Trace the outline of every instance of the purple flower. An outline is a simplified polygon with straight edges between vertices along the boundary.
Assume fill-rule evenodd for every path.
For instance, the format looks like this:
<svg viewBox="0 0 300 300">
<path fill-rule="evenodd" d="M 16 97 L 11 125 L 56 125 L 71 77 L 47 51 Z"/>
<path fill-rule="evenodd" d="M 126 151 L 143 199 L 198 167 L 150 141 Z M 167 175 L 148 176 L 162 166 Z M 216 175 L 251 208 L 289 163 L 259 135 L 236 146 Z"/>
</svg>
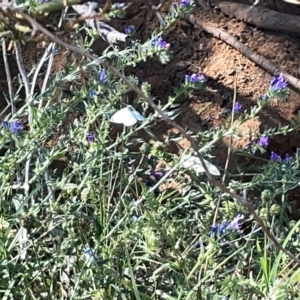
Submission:
<svg viewBox="0 0 300 300">
<path fill-rule="evenodd" d="M 225 234 L 226 229 L 229 223 L 230 222 L 223 222 L 219 225 L 218 226 L 218 234 L 222 235 Z"/>
<path fill-rule="evenodd" d="M 285 164 L 289 164 L 291 162 L 292 158 L 287 152 L 285 155 L 285 159 L 284 157 L 283 162 Z"/>
<path fill-rule="evenodd" d="M 12 121 L 10 124 L 10 128 L 8 129 L 12 132 L 10 133 L 17 134 L 22 128 L 21 124 L 17 121 Z"/>
<path fill-rule="evenodd" d="M 281 162 L 281 158 L 280 155 L 279 155 L 272 151 L 271 154 L 271 155 L 270 159 L 276 162 Z"/>
<path fill-rule="evenodd" d="M 243 215 L 239 214 L 230 222 L 227 221 L 220 224 L 215 224 L 211 226 L 211 236 L 213 237 L 218 234 L 219 235 L 223 235 L 225 234 L 227 229 L 229 228 L 233 230 L 240 230 L 240 226 L 242 226 L 237 222 L 245 217 Z"/>
<path fill-rule="evenodd" d="M 269 140 L 268 136 L 261 136 L 259 139 L 257 144 L 261 147 L 265 147 L 268 146 L 269 142 Z"/>
<path fill-rule="evenodd" d="M 193 73 L 193 74 L 189 76 L 190 75 L 186 75 L 185 77 L 187 81 L 191 83 L 201 82 L 203 83 L 207 81 L 206 77 L 203 73 L 197 74 L 198 73 Z"/>
<path fill-rule="evenodd" d="M 16 134 L 22 129 L 22 127 L 20 123 L 18 122 L 20 121 L 15 120 L 14 121 L 8 122 L 9 121 L 4 121 L 2 122 L 2 126 L 6 129 L 8 129 L 11 133 Z"/>
<path fill-rule="evenodd" d="M 125 5 L 125 3 L 116 3 L 114 4 L 113 4 L 112 8 L 117 9 L 122 9 Z"/>
<path fill-rule="evenodd" d="M 233 230 L 238 230 L 236 231 L 240 230 L 240 226 L 241 226 L 238 222 L 240 221 L 238 220 L 244 219 L 244 215 L 240 214 L 238 215 L 230 222 L 229 227 Z"/>
<path fill-rule="evenodd" d="M 183 7 L 184 7 L 190 4 L 190 0 L 181 0 L 180 2 L 180 6 Z"/>
<path fill-rule="evenodd" d="M 161 49 L 165 50 L 169 50 L 170 48 L 170 44 L 165 41 L 160 37 L 156 37 L 153 41 L 153 45 L 154 45 Z"/>
<path fill-rule="evenodd" d="M 221 235 L 225 234 L 226 229 L 229 223 L 230 222 L 223 222 L 220 224 L 215 224 L 211 226 L 211 236 L 215 236 L 217 234 Z"/>
<path fill-rule="evenodd" d="M 101 85 L 103 86 L 106 82 L 106 76 L 105 69 L 101 69 L 101 70 L 98 75 L 98 80 L 100 81 L 100 85 Z"/>
<path fill-rule="evenodd" d="M 86 135 L 86 139 L 89 143 L 94 142 L 95 139 L 94 136 L 93 132 L 88 132 Z"/>
<path fill-rule="evenodd" d="M 242 105 L 238 102 L 236 102 L 234 106 L 234 113 L 238 113 L 242 108 Z"/>
<path fill-rule="evenodd" d="M 282 74 L 281 74 L 273 77 L 270 82 L 270 89 L 274 92 L 276 92 L 280 90 L 285 88 L 287 86 L 287 82 L 284 78 Z"/>
<path fill-rule="evenodd" d="M 129 34 L 128 35 L 132 33 L 135 29 L 135 26 L 131 25 L 127 27 L 124 29 L 125 34 Z"/>
<path fill-rule="evenodd" d="M 9 129 L 10 127 L 10 125 L 8 121 L 3 121 L 2 123 L 2 127 L 6 129 Z"/>
</svg>

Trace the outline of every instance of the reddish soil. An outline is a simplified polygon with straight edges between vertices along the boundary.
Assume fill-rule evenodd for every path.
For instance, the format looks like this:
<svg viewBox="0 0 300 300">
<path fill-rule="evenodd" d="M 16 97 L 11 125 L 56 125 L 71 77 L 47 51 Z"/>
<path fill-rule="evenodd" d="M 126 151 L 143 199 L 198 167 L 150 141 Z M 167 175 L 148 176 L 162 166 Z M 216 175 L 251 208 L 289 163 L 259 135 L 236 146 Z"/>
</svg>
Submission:
<svg viewBox="0 0 300 300">
<path fill-rule="evenodd" d="M 255 104 L 258 97 L 264 94 L 269 84 L 270 78 L 275 74 L 268 74 L 260 67 L 223 42 L 196 28 L 184 20 L 180 19 L 165 38 L 172 45 L 173 59 L 164 67 L 155 58 L 134 68 L 127 70 L 128 74 L 134 74 L 141 79 L 151 83 L 153 96 L 160 96 L 161 102 L 168 93 L 170 86 L 176 86 L 183 78 L 185 74 L 202 70 L 209 78 L 206 91 L 202 93 L 196 93 L 188 99 L 184 99 L 182 106 L 185 108 L 183 112 L 176 120 L 182 126 L 197 132 L 209 128 L 224 124 L 224 110 L 231 109 L 234 92 L 235 79 L 237 83 L 237 101 L 243 105 L 243 109 L 248 109 Z M 194 12 L 197 17 L 208 22 L 215 27 L 222 28 L 247 45 L 253 50 L 264 56 L 276 65 L 281 65 L 288 73 L 299 78 L 299 63 L 296 58 L 300 56 L 300 35 L 268 31 L 255 28 L 235 19 L 229 19 L 216 9 L 205 11 L 197 7 Z M 300 102 L 299 91 L 291 89 L 289 98 L 286 102 L 271 101 L 269 106 L 262 111 L 259 120 L 248 120 L 240 129 L 240 133 L 262 132 L 264 128 L 276 127 L 289 124 L 300 108 Z M 158 25 L 158 21 L 155 15 L 150 13 L 143 5 L 136 4 L 129 9 L 125 20 L 114 20 L 110 23 L 118 30 L 123 31 L 125 26 L 134 25 L 137 30 L 135 38 L 145 40 Z M 279 136 L 271 140 L 268 152 L 273 151 L 283 154 L 287 152 L 292 153 L 300 146 L 300 137 L 296 131 L 285 136 Z M 265 1 L 263 6 L 282 12 L 292 14 L 300 14 L 300 7 L 283 2 Z M 249 142 L 248 137 L 233 141 L 233 148 L 244 148 Z M 155 126 L 154 131 L 161 137 L 167 134 L 165 124 Z M 180 148 L 189 147 L 189 143 L 184 140 L 176 145 Z M 166 13 L 170 4 L 169 2 L 164 4 L 162 12 Z M 102 49 L 103 45 L 96 45 L 97 50 Z M 251 5 L 250 1 L 238 1 Z M 224 140 L 224 145 L 228 147 L 228 140 Z"/>
</svg>

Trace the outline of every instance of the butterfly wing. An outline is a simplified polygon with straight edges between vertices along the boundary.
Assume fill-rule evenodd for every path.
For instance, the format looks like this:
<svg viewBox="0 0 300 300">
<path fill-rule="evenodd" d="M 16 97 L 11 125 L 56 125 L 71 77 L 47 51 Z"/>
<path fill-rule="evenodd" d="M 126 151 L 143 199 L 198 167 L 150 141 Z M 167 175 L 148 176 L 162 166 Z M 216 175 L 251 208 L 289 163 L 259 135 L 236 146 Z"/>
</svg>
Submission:
<svg viewBox="0 0 300 300">
<path fill-rule="evenodd" d="M 126 107 L 122 109 L 113 114 L 111 118 L 110 119 L 111 122 L 114 123 L 119 124 L 123 124 L 124 116 L 125 114 L 126 116 L 127 111 L 127 107 Z"/>
<path fill-rule="evenodd" d="M 111 122 L 119 124 L 122 124 L 128 127 L 133 126 L 137 121 L 134 115 L 129 107 L 126 107 L 116 112 L 110 119 Z"/>
<path fill-rule="evenodd" d="M 129 105 L 124 109 L 126 109 L 126 113 L 124 113 L 122 117 L 123 117 L 123 122 L 122 122 L 125 126 L 130 127 L 136 124 L 137 122 L 136 113 L 139 114 L 131 105 Z"/>
<path fill-rule="evenodd" d="M 128 127 L 135 125 L 137 122 L 138 121 L 144 121 L 145 119 L 142 115 L 131 106 L 130 105 L 120 110 L 113 115 L 110 119 L 111 122 L 119 124 L 122 124 Z"/>
<path fill-rule="evenodd" d="M 204 161 L 208 169 L 211 174 L 216 176 L 220 176 L 220 172 L 217 167 L 208 161 L 204 159 Z M 203 168 L 202 174 L 203 173 L 205 172 L 203 167 L 200 161 L 201 168 Z"/>
<path fill-rule="evenodd" d="M 182 158 L 182 165 L 183 167 L 188 169 L 190 168 L 194 170 L 197 174 L 201 173 L 205 173 L 204 167 L 203 166 L 199 158 L 195 156 L 184 155 Z M 220 173 L 216 166 L 215 166 L 208 161 L 204 159 L 204 161 L 209 171 L 212 175 L 219 176 L 220 174 Z"/>
<path fill-rule="evenodd" d="M 188 169 L 192 167 L 193 167 L 194 163 L 195 165 L 195 161 L 194 157 L 188 155 L 184 155 L 181 160 L 182 164 L 182 167 Z"/>
<path fill-rule="evenodd" d="M 124 116 L 123 122 L 122 122 L 125 126 L 130 127 L 136 124 L 137 122 L 137 120 L 134 115 L 130 112 L 128 115 L 127 114 L 125 118 Z"/>
<path fill-rule="evenodd" d="M 134 117 L 137 121 L 143 122 L 145 120 L 144 116 L 141 115 L 138 111 L 134 110 L 135 111 L 131 111 Z"/>
</svg>

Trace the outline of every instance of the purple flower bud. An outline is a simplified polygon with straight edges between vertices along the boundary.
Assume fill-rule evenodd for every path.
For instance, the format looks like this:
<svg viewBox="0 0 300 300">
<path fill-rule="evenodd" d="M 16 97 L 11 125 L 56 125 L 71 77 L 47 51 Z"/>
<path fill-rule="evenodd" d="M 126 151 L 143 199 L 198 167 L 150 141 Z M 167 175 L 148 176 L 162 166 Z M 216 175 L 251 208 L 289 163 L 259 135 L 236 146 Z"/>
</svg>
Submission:
<svg viewBox="0 0 300 300">
<path fill-rule="evenodd" d="M 130 34 L 135 30 L 135 26 L 131 25 L 127 27 L 124 29 L 125 34 L 131 35 Z"/>
<path fill-rule="evenodd" d="M 106 81 L 106 76 L 105 69 L 101 69 L 101 70 L 98 75 L 98 80 L 100 81 L 100 85 L 103 85 L 101 86 L 105 85 Z"/>
<path fill-rule="evenodd" d="M 155 46 L 156 46 L 161 49 L 165 50 L 169 50 L 170 48 L 170 44 L 165 42 L 161 37 L 157 37 L 153 40 L 152 44 Z"/>
<path fill-rule="evenodd" d="M 86 135 L 86 139 L 89 143 L 94 142 L 95 138 L 94 140 L 94 136 L 93 132 L 88 132 Z"/>
<path fill-rule="evenodd" d="M 21 124 L 17 121 L 12 121 L 10 124 L 10 130 L 13 134 L 17 134 L 22 128 Z"/>
<path fill-rule="evenodd" d="M 236 102 L 234 106 L 234 113 L 238 113 L 242 108 L 242 105 L 238 102 Z"/>
<path fill-rule="evenodd" d="M 193 74 L 189 76 L 190 75 L 186 75 L 185 77 L 186 81 L 190 82 L 191 83 L 201 82 L 203 83 L 207 81 L 206 77 L 203 73 L 197 74 L 198 73 L 193 73 Z"/>
<path fill-rule="evenodd" d="M 218 230 L 218 224 L 215 224 L 211 226 L 211 235 L 214 236 L 217 234 Z"/>
<path fill-rule="evenodd" d="M 193 74 L 189 77 L 189 81 L 192 83 L 194 83 L 198 81 L 198 74 L 195 73 Z"/>
<path fill-rule="evenodd" d="M 203 83 L 207 81 L 207 77 L 202 73 L 201 73 L 199 74 L 198 75 L 198 80 L 199 82 L 203 82 Z"/>
<path fill-rule="evenodd" d="M 273 77 L 270 82 L 270 89 L 274 92 L 276 92 L 280 90 L 285 88 L 287 86 L 287 82 L 284 78 L 282 74 L 281 74 Z"/>
<path fill-rule="evenodd" d="M 190 4 L 190 0 L 181 0 L 180 2 L 180 6 L 183 7 L 184 7 Z"/>
<path fill-rule="evenodd" d="M 257 143 L 260 147 L 264 147 L 268 146 L 269 142 L 269 140 L 268 136 L 261 136 L 259 139 L 258 143 Z"/>
<path fill-rule="evenodd" d="M 276 162 L 281 162 L 281 158 L 280 155 L 279 155 L 272 151 L 271 154 L 271 155 L 270 159 Z"/>
</svg>

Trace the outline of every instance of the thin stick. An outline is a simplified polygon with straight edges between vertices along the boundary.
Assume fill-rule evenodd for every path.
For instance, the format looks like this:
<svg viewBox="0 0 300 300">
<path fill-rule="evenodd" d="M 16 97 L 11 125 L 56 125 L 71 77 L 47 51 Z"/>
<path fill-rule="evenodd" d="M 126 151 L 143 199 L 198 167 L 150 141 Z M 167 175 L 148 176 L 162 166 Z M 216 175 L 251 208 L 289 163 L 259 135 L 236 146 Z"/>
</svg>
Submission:
<svg viewBox="0 0 300 300">
<path fill-rule="evenodd" d="M 231 151 L 232 143 L 232 135 L 230 135 L 229 146 L 228 145 L 227 157 L 224 170 L 224 173 L 221 181 L 223 185 L 225 181 L 228 171 L 229 164 Z M 237 74 L 235 77 L 234 93 L 232 109 L 231 118 L 231 127 L 233 126 L 234 118 L 234 109 L 236 101 L 237 89 Z M 216 220 L 221 201 L 221 193 L 220 193 L 216 207 L 213 222 L 213 227 L 216 223 Z"/>
<path fill-rule="evenodd" d="M 7 57 L 6 44 L 5 38 L 4 40 L 3 38 L 2 45 L 3 57 L 5 69 L 8 86 L 10 102 L 11 106 L 12 115 L 14 115 L 16 111 L 16 108 L 14 102 L 14 95 L 12 82 L 10 70 Z"/>
<path fill-rule="evenodd" d="M 294 87 L 300 91 L 300 80 L 294 77 L 288 73 L 281 67 L 276 66 L 264 57 L 258 54 L 253 51 L 248 47 L 223 30 L 214 27 L 202 21 L 197 19 L 193 14 L 187 17 L 190 22 L 195 26 L 200 28 L 218 38 L 234 48 L 242 54 L 261 67 L 265 70 L 273 75 L 275 74 L 282 73 L 287 82 Z"/>
<path fill-rule="evenodd" d="M 51 50 L 50 48 L 51 53 L 50 55 L 48 64 L 45 76 L 43 82 L 43 84 L 41 90 L 41 94 L 43 94 L 45 92 L 47 85 L 51 70 L 54 59 L 55 47 L 55 43 L 51 43 Z M 43 104 L 43 99 L 40 99 L 40 101 L 38 105 L 38 108 L 41 109 Z"/>
<path fill-rule="evenodd" d="M 257 27 L 272 30 L 279 31 L 294 32 L 298 33 L 300 30 L 300 16 L 281 13 L 279 12 L 262 7 L 255 7 L 255 3 L 251 6 L 239 3 L 227 2 L 222 2 L 218 4 L 218 6 L 224 14 L 234 17 L 244 22 L 246 22 Z"/>
<path fill-rule="evenodd" d="M 30 95 L 30 84 L 28 79 L 27 74 L 24 67 L 22 56 L 22 52 L 21 48 L 20 43 L 19 41 L 15 41 L 15 49 L 17 64 L 25 87 L 26 97 L 29 97 Z"/>
<path fill-rule="evenodd" d="M 38 65 L 34 73 L 31 85 L 30 95 L 33 95 L 35 86 L 36 86 L 36 82 L 41 69 L 48 56 L 49 55 L 53 45 L 53 43 L 50 43 L 44 53 L 40 60 Z"/>
<path fill-rule="evenodd" d="M 224 185 L 228 171 L 229 164 L 231 151 L 233 137 L 234 136 L 230 135 L 229 145 L 228 149 L 226 162 L 225 165 L 224 173 L 222 178 L 222 182 Z M 231 127 L 233 126 L 234 120 L 236 99 L 237 91 L 237 74 L 235 77 L 234 93 L 232 109 L 231 118 Z"/>
<path fill-rule="evenodd" d="M 26 97 L 28 101 L 30 100 L 31 90 L 30 85 L 27 74 L 24 67 L 22 56 L 22 52 L 21 47 L 19 41 L 15 41 L 16 58 L 18 67 L 20 73 L 25 87 Z M 27 241 L 28 237 L 27 236 L 27 229 L 22 226 L 20 229 L 21 232 L 19 241 L 21 253 L 20 256 L 22 260 L 25 260 L 27 256 L 27 251 L 26 247 L 25 249 L 23 244 Z M 33 153 L 30 153 L 27 158 L 27 160 L 25 166 L 25 170 L 24 187 L 25 197 L 27 198 L 29 194 L 29 172 L 32 154 Z M 28 107 L 28 116 L 29 124 L 31 124 L 32 118 L 31 108 L 29 104 Z"/>
</svg>

